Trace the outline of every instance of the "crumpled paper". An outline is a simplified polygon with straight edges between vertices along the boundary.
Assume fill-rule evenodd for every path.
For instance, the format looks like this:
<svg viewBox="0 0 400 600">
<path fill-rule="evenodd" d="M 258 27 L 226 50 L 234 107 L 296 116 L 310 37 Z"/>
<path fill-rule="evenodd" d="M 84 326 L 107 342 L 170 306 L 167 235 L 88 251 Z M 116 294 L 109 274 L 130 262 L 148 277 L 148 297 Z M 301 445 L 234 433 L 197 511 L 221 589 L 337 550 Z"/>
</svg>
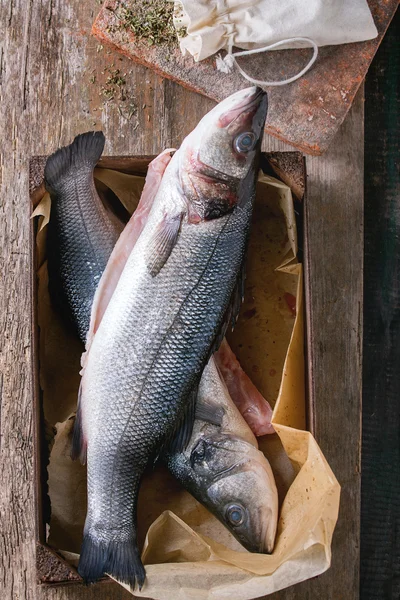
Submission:
<svg viewBox="0 0 400 600">
<path fill-rule="evenodd" d="M 147 579 L 141 592 L 135 590 L 134 595 L 163 600 L 187 599 L 216 600 L 232 597 L 236 600 L 245 600 L 265 595 L 322 573 L 330 564 L 331 540 L 338 514 L 340 487 L 312 435 L 305 430 L 304 342 L 302 268 L 297 259 L 297 235 L 291 191 L 285 184 L 261 173 L 259 180 L 248 254 L 245 299 L 236 328 L 228 338 L 244 369 L 274 408 L 273 421 L 276 434 L 259 438 L 259 445 L 271 464 L 278 486 L 280 513 L 275 548 L 271 555 L 252 554 L 244 550 L 222 524 L 181 487 L 162 464 L 146 475 L 140 492 L 138 513 L 139 543 L 143 545 L 143 561 L 146 566 Z M 48 479 L 51 513 L 48 542 L 75 565 L 78 557 L 86 511 L 86 468 L 70 459 L 70 446 L 79 379 L 79 362 L 82 346 L 53 311 L 47 292 L 46 228 L 52 203 L 46 194 L 34 213 L 40 218 L 37 238 L 38 294 L 38 316 L 40 332 L 40 381 L 45 419 L 56 431 L 51 447 Z M 103 196 L 109 187 L 130 213 L 136 208 L 144 179 L 108 169 L 96 169 L 95 177 Z"/>
</svg>

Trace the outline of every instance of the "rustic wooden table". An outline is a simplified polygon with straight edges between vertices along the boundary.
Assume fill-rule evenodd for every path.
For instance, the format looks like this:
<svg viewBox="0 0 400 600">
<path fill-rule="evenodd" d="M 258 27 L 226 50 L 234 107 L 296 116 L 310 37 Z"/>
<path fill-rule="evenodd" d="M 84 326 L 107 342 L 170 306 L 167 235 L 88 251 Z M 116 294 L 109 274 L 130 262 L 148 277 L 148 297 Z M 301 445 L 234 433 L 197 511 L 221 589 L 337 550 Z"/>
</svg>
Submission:
<svg viewBox="0 0 400 600">
<path fill-rule="evenodd" d="M 106 154 L 156 154 L 165 147 L 177 145 L 214 103 L 157 76 L 153 73 L 101 48 L 88 33 L 99 6 L 94 0 L 0 0 L 0 68 L 1 100 L 0 104 L 2 188 L 0 211 L 0 255 L 1 275 L 0 298 L 0 430 L 1 474 L 0 497 L 0 597 L 6 600 L 127 599 L 132 598 L 116 584 L 48 588 L 36 586 L 35 570 L 32 423 L 32 399 L 29 284 L 30 268 L 28 251 L 30 206 L 28 196 L 28 162 L 31 155 L 49 153 L 81 132 L 95 128 L 102 128 L 107 138 Z M 316 401 L 315 435 L 342 486 L 340 517 L 334 537 L 332 567 L 322 576 L 270 596 L 271 600 L 313 599 L 330 600 L 359 600 L 360 430 L 363 236 L 363 98 L 361 90 L 344 124 L 328 152 L 323 157 L 307 158 L 308 182 L 307 231 L 310 272 L 310 292 L 311 384 Z M 266 151 L 291 149 L 269 136 L 264 143 Z M 117 68 L 127 82 L 115 83 Z M 115 98 L 103 106 L 103 101 L 114 94 L 109 89 L 116 90 Z"/>
</svg>

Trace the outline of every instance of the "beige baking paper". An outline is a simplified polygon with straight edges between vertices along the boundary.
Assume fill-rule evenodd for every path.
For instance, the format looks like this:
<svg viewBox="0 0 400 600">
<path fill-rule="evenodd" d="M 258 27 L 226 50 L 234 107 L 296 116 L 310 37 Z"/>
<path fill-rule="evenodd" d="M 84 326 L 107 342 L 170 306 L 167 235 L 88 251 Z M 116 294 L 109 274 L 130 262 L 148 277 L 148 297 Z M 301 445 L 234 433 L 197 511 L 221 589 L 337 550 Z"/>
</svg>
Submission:
<svg viewBox="0 0 400 600">
<path fill-rule="evenodd" d="M 291 191 L 286 185 L 271 177 L 260 174 L 248 255 L 245 299 L 235 331 L 228 338 L 244 369 L 274 408 L 273 419 L 276 434 L 259 438 L 259 446 L 270 461 L 276 479 L 280 501 L 280 513 L 275 548 L 271 555 L 252 554 L 244 550 L 223 525 L 180 486 L 162 465 L 146 475 L 140 492 L 138 513 L 139 535 L 147 577 L 142 591 L 135 590 L 135 595 L 162 600 L 192 599 L 219 600 L 230 598 L 245 600 L 265 595 L 322 573 L 330 564 L 331 540 L 338 514 L 340 487 L 314 439 L 305 429 L 304 351 L 302 271 L 297 259 L 297 236 Z M 45 195 L 35 212 L 41 219 L 37 241 L 39 293 L 40 373 L 45 419 L 55 432 L 48 467 L 51 514 L 48 542 L 74 564 L 79 553 L 86 510 L 86 468 L 70 460 L 70 445 L 79 379 L 79 362 L 82 346 L 53 311 L 48 297 L 45 236 L 50 208 L 49 196 Z M 116 194 L 130 213 L 136 208 L 144 179 L 107 169 L 96 169 L 95 176 L 103 192 L 108 187 Z"/>
</svg>

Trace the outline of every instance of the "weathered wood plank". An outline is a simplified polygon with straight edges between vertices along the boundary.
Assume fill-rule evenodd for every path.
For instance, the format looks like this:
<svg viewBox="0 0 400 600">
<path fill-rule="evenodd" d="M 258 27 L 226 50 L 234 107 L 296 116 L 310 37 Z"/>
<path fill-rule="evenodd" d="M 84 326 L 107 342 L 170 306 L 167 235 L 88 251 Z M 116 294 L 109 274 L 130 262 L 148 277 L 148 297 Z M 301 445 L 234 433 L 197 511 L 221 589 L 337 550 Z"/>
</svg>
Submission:
<svg viewBox="0 0 400 600">
<path fill-rule="evenodd" d="M 98 599 L 125 600 L 131 597 L 113 583 L 91 587 L 67 586 L 58 588 L 38 587 L 35 581 L 35 566 L 32 432 L 30 319 L 28 243 L 29 239 L 28 160 L 31 155 L 48 153 L 80 132 L 93 128 L 103 128 L 107 137 L 106 154 L 152 154 L 180 142 L 213 103 L 155 75 L 146 69 L 97 48 L 97 42 L 87 34 L 99 5 L 78 0 L 0 0 L 0 67 L 1 87 L 0 122 L 3 130 L 1 138 L 2 196 L 0 207 L 0 332 L 0 391 L 1 395 L 0 452 L 2 475 L 0 490 L 0 596 L 5 599 L 34 600 Z M 311 328 L 314 341 L 312 355 L 312 385 L 316 400 L 315 424 L 317 437 L 344 489 L 340 519 L 334 545 L 333 568 L 321 577 L 274 595 L 274 600 L 327 598 L 354 600 L 358 599 L 358 559 L 360 351 L 361 270 L 362 262 L 362 99 L 360 95 L 328 155 L 309 160 L 308 243 L 312 316 Z M 102 87 L 115 68 L 126 74 L 125 101 L 117 99 L 102 107 Z M 266 150 L 291 149 L 276 140 L 268 137 L 263 144 Z M 136 98 L 137 116 L 129 116 L 132 97 Z"/>
<path fill-rule="evenodd" d="M 309 353 L 310 387 L 315 403 L 315 410 L 312 416 L 315 436 L 342 487 L 340 513 L 333 540 L 331 568 L 321 576 L 268 597 L 269 600 L 313 600 L 317 598 L 337 600 L 359 600 L 360 493 L 361 477 L 360 450 L 361 436 L 361 355 L 362 333 L 363 235 L 363 88 L 357 96 L 353 107 L 328 152 L 321 157 L 307 157 L 308 185 L 308 196 L 305 208 L 305 260 L 308 265 L 308 300 L 311 316 L 309 324 Z"/>
</svg>

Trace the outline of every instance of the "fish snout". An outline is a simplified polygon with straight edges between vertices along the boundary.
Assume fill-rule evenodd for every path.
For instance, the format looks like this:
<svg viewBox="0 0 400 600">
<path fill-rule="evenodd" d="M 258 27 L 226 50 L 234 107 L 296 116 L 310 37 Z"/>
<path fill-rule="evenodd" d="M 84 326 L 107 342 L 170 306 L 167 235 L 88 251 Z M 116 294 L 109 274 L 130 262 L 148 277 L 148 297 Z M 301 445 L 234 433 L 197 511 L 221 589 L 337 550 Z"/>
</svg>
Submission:
<svg viewBox="0 0 400 600">
<path fill-rule="evenodd" d="M 221 113 L 219 117 L 219 127 L 227 127 L 231 124 L 237 122 L 239 118 L 242 126 L 247 122 L 249 127 L 256 123 L 257 134 L 259 136 L 266 117 L 268 105 L 266 92 L 261 88 L 257 86 L 253 86 L 239 91 L 228 98 L 220 104 Z"/>
</svg>

